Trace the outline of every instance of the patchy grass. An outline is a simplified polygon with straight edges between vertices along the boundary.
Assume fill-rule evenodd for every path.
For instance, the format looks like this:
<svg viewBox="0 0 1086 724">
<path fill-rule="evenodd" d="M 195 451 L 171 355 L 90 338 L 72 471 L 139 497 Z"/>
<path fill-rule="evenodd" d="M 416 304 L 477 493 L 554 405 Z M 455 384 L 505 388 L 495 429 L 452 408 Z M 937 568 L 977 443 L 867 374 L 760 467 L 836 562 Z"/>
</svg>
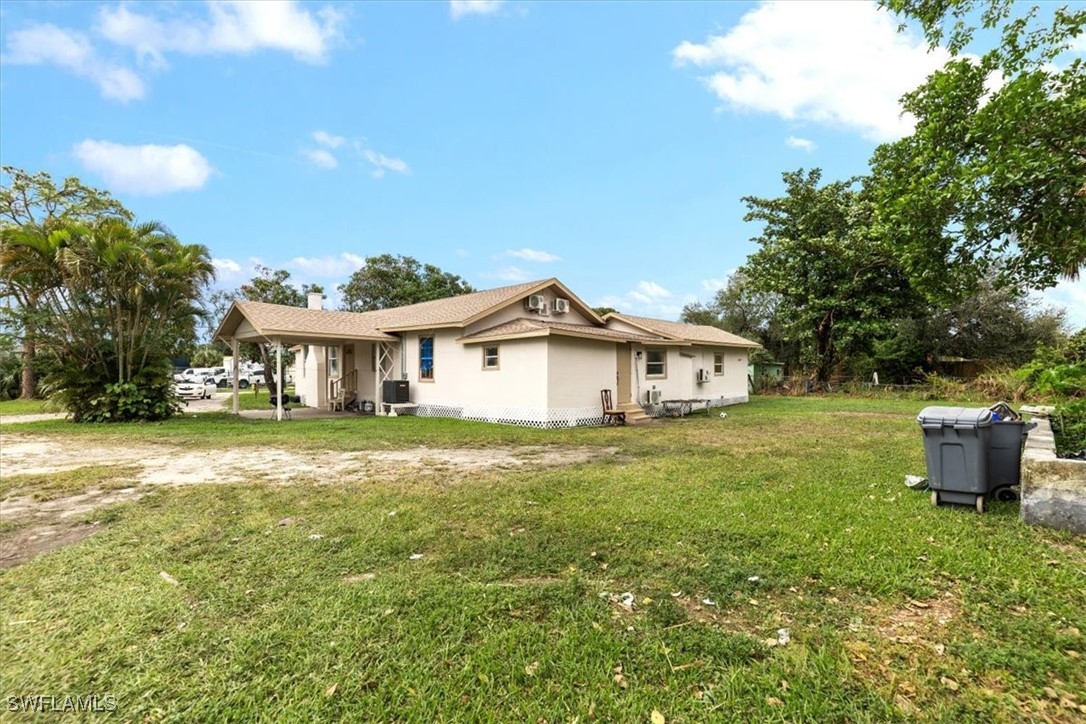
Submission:
<svg viewBox="0 0 1086 724">
<path fill-rule="evenodd" d="M 9 416 L 61 412 L 62 410 L 56 406 L 45 400 L 32 399 L 32 400 L 15 399 L 13 400 L 4 400 L 0 401 L 0 415 L 5 416 Z"/>
<path fill-rule="evenodd" d="M 56 422 L 20 426 L 19 432 L 59 436 L 81 446 L 104 440 L 165 441 L 211 447 L 243 445 L 342 450 L 519 445 L 616 446 L 619 455 L 568 468 L 482 471 L 474 479 L 441 486 L 440 473 L 402 484 L 342 479 L 321 484 L 244 484 L 157 488 L 141 500 L 112 508 L 103 532 L 0 573 L 0 670 L 5 694 L 112 693 L 124 719 L 608 720 L 643 721 L 656 709 L 670 721 L 739 720 L 1047 719 L 1073 721 L 1086 714 L 1086 612 L 1083 601 L 1086 542 L 1019 523 L 1016 506 L 993 503 L 989 514 L 930 506 L 926 496 L 906 490 L 902 476 L 924 469 L 915 416 L 923 402 L 776 397 L 729 409 L 729 417 L 671 421 L 656 427 L 539 431 L 435 419 L 363 418 L 281 423 L 214 416 L 155 425 L 80 426 Z M 783 628 L 791 641 L 776 646 Z"/>
<path fill-rule="evenodd" d="M 90 490 L 108 491 L 129 487 L 137 484 L 136 476 L 142 469 L 135 466 L 89 466 L 73 470 L 41 474 L 19 475 L 5 475 L 0 478 L 0 499 L 16 496 L 28 495 L 39 501 L 52 500 Z"/>
</svg>

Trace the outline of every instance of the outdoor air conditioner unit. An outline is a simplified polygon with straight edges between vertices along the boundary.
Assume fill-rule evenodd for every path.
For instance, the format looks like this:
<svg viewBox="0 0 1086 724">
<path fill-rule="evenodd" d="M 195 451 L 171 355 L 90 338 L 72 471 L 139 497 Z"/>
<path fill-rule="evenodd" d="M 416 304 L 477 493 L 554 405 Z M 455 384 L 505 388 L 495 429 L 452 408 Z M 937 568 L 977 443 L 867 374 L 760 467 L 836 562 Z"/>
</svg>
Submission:
<svg viewBox="0 0 1086 724">
<path fill-rule="evenodd" d="M 539 294 L 532 294 L 526 299 L 525 304 L 526 308 L 531 311 L 541 311 L 546 309 L 546 300 L 544 296 Z"/>
<path fill-rule="evenodd" d="M 651 389 L 646 392 L 647 404 L 652 405 L 661 403 L 662 398 L 662 390 Z"/>
<path fill-rule="evenodd" d="M 699 369 L 697 373 L 697 380 L 698 384 L 710 382 L 711 378 L 709 370 L 705 369 Z"/>
<path fill-rule="evenodd" d="M 569 300 L 561 298 L 556 298 L 553 302 L 552 309 L 554 313 L 559 314 L 569 313 L 570 304 Z"/>
</svg>

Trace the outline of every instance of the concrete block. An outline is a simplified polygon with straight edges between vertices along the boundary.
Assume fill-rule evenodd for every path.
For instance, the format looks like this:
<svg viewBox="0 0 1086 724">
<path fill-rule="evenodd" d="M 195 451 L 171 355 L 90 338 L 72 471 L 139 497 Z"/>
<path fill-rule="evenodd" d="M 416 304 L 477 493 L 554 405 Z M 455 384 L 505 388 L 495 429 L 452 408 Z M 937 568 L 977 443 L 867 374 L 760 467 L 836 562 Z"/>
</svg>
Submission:
<svg viewBox="0 0 1086 724">
<path fill-rule="evenodd" d="M 1086 461 L 1057 458 L 1055 451 L 1055 445 L 1050 423 L 1040 418 L 1036 428 L 1029 432 L 1023 454 L 1020 517 L 1025 523 L 1070 531 L 1079 534 L 1086 534 Z"/>
</svg>

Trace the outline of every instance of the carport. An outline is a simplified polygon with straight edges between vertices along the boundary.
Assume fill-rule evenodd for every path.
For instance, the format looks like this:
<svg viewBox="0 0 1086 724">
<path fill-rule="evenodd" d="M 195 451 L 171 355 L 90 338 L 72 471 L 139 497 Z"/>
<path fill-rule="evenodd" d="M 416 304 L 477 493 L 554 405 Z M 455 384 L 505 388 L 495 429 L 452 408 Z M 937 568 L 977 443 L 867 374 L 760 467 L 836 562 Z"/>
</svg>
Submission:
<svg viewBox="0 0 1086 724">
<path fill-rule="evenodd" d="M 311 294 L 308 308 L 247 301 L 234 301 L 212 339 L 228 342 L 232 353 L 232 410 L 235 415 L 240 414 L 239 386 L 240 372 L 240 343 L 249 342 L 274 345 L 277 388 L 275 418 L 280 421 L 284 418 L 282 400 L 284 384 L 283 346 L 307 345 L 339 349 L 360 342 L 372 343 L 374 347 L 374 388 L 379 406 L 382 381 L 392 379 L 399 357 L 400 337 L 373 328 L 361 321 L 358 314 L 320 309 L 321 295 Z M 317 385 L 324 389 L 342 382 L 344 375 L 329 377 L 326 369 L 319 367 Z"/>
</svg>

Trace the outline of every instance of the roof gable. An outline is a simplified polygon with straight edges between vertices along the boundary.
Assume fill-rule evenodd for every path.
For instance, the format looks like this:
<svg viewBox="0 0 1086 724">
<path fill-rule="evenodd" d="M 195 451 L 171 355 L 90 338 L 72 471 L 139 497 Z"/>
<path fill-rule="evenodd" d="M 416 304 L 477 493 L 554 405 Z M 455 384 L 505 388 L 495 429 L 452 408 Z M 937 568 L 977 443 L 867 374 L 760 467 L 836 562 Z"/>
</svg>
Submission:
<svg viewBox="0 0 1086 724">
<path fill-rule="evenodd" d="M 697 325 L 617 313 L 609 313 L 604 319 L 616 319 L 643 330 L 675 339 L 680 339 L 704 344 L 753 348 L 761 347 L 761 345 L 716 327 L 705 325 Z"/>
</svg>

